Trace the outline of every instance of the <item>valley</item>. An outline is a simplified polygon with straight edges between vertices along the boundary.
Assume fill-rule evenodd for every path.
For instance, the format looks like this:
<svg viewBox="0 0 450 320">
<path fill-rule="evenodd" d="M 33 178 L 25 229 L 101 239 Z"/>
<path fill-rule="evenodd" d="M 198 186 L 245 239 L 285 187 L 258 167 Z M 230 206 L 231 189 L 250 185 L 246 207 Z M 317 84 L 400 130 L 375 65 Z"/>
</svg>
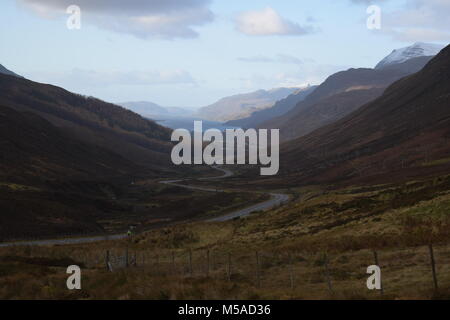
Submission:
<svg viewBox="0 0 450 320">
<path fill-rule="evenodd" d="M 0 65 L 0 299 L 398 299 L 450 299 L 450 108 L 450 47 L 418 42 L 410 46 L 394 50 L 373 68 L 350 68 L 333 73 L 316 85 L 280 86 L 225 97 L 208 106 L 197 109 L 166 107 L 145 100 L 116 104 L 24 78 Z M 83 290 L 70 291 L 64 286 L 67 265 L 78 265 L 83 271 Z M 366 284 L 368 266 L 378 265 L 383 277 L 383 290 L 369 290 Z M 255 63 L 282 63 L 302 65 L 301 61 L 283 56 L 276 58 L 257 58 Z M 168 83 L 182 81 L 193 93 L 199 85 L 188 79 L 169 79 L 174 74 L 161 74 Z M 239 63 L 253 59 L 239 58 Z M 204 126 L 196 120 L 206 119 Z"/>
</svg>

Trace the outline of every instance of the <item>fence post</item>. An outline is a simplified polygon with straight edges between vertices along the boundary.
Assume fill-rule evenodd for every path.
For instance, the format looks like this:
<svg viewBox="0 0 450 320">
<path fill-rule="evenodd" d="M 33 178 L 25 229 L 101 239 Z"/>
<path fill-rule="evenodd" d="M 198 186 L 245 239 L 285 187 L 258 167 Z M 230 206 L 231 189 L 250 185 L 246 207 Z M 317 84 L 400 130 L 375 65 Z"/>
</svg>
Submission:
<svg viewBox="0 0 450 320">
<path fill-rule="evenodd" d="M 106 268 L 108 271 L 112 271 L 110 267 L 110 253 L 108 249 L 106 252 L 105 262 L 106 266 Z"/>
<path fill-rule="evenodd" d="M 189 249 L 189 271 L 191 278 L 193 274 L 192 261 L 192 251 L 193 250 Z"/>
<path fill-rule="evenodd" d="M 428 246 L 430 255 L 430 259 L 432 270 L 434 287 L 437 291 L 438 287 L 438 283 L 436 271 L 434 253 L 432 244 L 430 244 Z"/>
<path fill-rule="evenodd" d="M 159 255 L 157 254 L 155 258 L 156 260 L 156 273 L 159 274 L 160 274 L 159 259 Z"/>
<path fill-rule="evenodd" d="M 207 250 L 207 268 L 206 272 L 208 277 L 209 277 L 210 269 L 210 250 Z"/>
<path fill-rule="evenodd" d="M 172 270 L 174 274 L 176 273 L 175 260 L 175 254 L 173 250 L 172 253 Z"/>
<path fill-rule="evenodd" d="M 126 248 L 125 254 L 126 268 L 130 267 L 129 266 L 129 262 L 128 251 L 128 245 Z"/>
<path fill-rule="evenodd" d="M 328 288 L 330 292 L 330 293 L 334 293 L 333 290 L 332 286 L 331 279 L 329 271 L 328 262 L 328 257 L 326 253 L 325 255 L 325 269 L 327 282 Z"/>
<path fill-rule="evenodd" d="M 379 267 L 381 269 L 380 265 L 379 264 L 378 254 L 377 251 L 374 250 L 373 252 L 375 265 Z M 381 274 L 380 281 L 380 294 L 383 295 L 384 293 L 384 291 L 382 279 L 382 275 Z"/>
<path fill-rule="evenodd" d="M 256 260 L 256 270 L 257 282 L 257 286 L 259 289 L 261 285 L 260 272 L 260 266 L 259 255 L 258 251 L 255 252 Z"/>
<path fill-rule="evenodd" d="M 290 282 L 291 290 L 294 290 L 294 276 L 293 272 L 292 259 L 291 255 L 289 255 L 289 266 Z"/>
<path fill-rule="evenodd" d="M 228 253 L 228 281 L 231 281 L 231 255 L 232 254 Z"/>
</svg>

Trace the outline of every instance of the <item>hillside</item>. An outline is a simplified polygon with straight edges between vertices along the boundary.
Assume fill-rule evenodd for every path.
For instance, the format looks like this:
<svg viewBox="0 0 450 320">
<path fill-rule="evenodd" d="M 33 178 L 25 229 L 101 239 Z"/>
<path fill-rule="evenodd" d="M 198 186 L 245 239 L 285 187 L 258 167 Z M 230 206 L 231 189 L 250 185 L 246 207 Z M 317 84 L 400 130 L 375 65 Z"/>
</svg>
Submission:
<svg viewBox="0 0 450 320">
<path fill-rule="evenodd" d="M 380 97 L 340 120 L 284 145 L 280 158 L 282 163 L 281 169 L 284 175 L 295 176 L 295 182 L 308 183 L 351 181 L 368 181 L 373 182 L 401 180 L 441 172 L 448 172 L 450 152 L 450 111 L 448 107 L 450 103 L 450 45 L 427 64 L 423 70 L 411 76 L 400 80 L 390 86 Z"/>
<path fill-rule="evenodd" d="M 46 179 L 100 179 L 113 176 L 130 174 L 139 169 L 139 167 L 115 153 L 88 143 L 84 143 L 73 138 L 63 130 L 56 127 L 38 115 L 28 112 L 18 112 L 8 107 L 0 106 L 0 142 L 2 154 L 0 165 L 0 181 L 5 181 L 26 184 L 35 184 Z"/>
<path fill-rule="evenodd" d="M 235 95 L 223 98 L 213 104 L 199 109 L 196 115 L 197 116 L 204 119 L 214 121 L 227 121 L 239 119 L 247 117 L 255 111 L 271 107 L 275 102 L 286 97 L 297 90 L 297 88 L 278 88 L 270 90 L 260 90 L 249 93 Z"/>
<path fill-rule="evenodd" d="M 281 140 L 287 140 L 302 136 L 322 126 L 333 122 L 352 112 L 364 104 L 371 101 L 382 94 L 385 88 L 395 81 L 420 70 L 432 57 L 418 57 L 396 65 L 378 70 L 365 68 L 351 69 L 333 74 L 323 83 L 301 102 L 296 105 L 292 110 L 281 116 L 263 123 L 258 126 L 261 128 L 280 128 Z"/>
<path fill-rule="evenodd" d="M 62 128 L 75 139 L 107 149 L 131 161 L 156 171 L 167 165 L 169 160 L 168 156 L 170 149 L 170 130 L 142 117 L 135 113 L 113 104 L 91 97 L 87 97 L 72 93 L 55 86 L 37 83 L 29 80 L 0 74 L 0 104 L 18 111 L 28 111 L 44 118 L 57 127 Z"/>
<path fill-rule="evenodd" d="M 378 63 L 375 67 L 375 69 L 380 69 L 404 62 L 413 58 L 424 56 L 435 56 L 446 46 L 442 45 L 435 44 L 429 43 L 417 42 L 412 45 L 407 47 L 402 48 L 393 50 L 392 53 L 387 56 Z"/>
<path fill-rule="evenodd" d="M 316 86 L 309 86 L 303 89 L 299 89 L 285 98 L 278 101 L 271 107 L 266 109 L 260 110 L 254 112 L 248 117 L 240 119 L 228 121 L 226 125 L 239 127 L 246 128 L 255 128 L 260 124 L 271 119 L 278 117 L 286 113 L 296 106 L 300 102 L 302 101 L 318 87 Z"/>
<path fill-rule="evenodd" d="M 158 178 L 175 173 L 177 169 L 171 166 L 169 155 L 170 149 L 170 130 L 121 107 L 94 98 L 77 95 L 57 87 L 38 83 L 13 76 L 0 74 L 0 239 L 27 239 L 35 237 L 52 237 L 68 234 L 100 234 L 111 231 L 122 231 L 128 224 L 139 222 L 145 214 L 153 213 L 148 210 L 137 215 L 133 210 L 135 198 L 125 195 L 131 187 L 130 182 L 139 179 Z M 158 189 L 153 184 L 138 192 L 150 196 Z"/>
</svg>

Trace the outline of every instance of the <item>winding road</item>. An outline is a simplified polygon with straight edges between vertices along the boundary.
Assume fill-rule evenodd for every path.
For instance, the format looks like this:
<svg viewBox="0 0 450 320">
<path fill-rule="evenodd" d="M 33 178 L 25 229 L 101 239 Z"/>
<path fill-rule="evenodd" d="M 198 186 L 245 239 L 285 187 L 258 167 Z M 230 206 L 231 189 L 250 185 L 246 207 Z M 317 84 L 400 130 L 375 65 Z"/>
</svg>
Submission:
<svg viewBox="0 0 450 320">
<path fill-rule="evenodd" d="M 68 238 L 62 239 L 42 240 L 30 241 L 10 242 L 0 243 L 0 247 L 25 246 L 63 245 L 88 243 L 101 241 L 114 240 L 118 240 L 126 238 L 127 234 L 115 234 L 117 235 L 98 236 L 79 238 Z M 222 222 L 234 219 L 240 217 L 245 217 L 256 211 L 264 211 L 283 204 L 289 201 L 289 197 L 287 194 L 277 193 L 268 193 L 271 195 L 271 199 L 242 209 L 237 210 L 221 216 L 206 220 L 208 222 Z M 225 192 L 225 190 L 219 189 L 182 184 L 182 182 L 190 179 L 182 179 L 180 180 L 175 180 L 159 181 L 163 184 L 176 186 L 188 189 L 209 192 Z M 223 179 L 233 176 L 233 172 L 227 169 L 215 166 L 211 167 L 222 172 L 223 175 L 214 177 L 198 178 L 197 180 L 207 181 Z"/>
<path fill-rule="evenodd" d="M 246 208 L 240 209 L 222 216 L 206 220 L 206 221 L 211 222 L 222 222 L 234 219 L 240 217 L 244 217 L 249 215 L 253 212 L 258 211 L 262 211 L 267 210 L 287 202 L 289 200 L 289 196 L 287 194 L 275 193 L 270 193 L 271 199 L 251 206 Z M 212 188 L 201 187 L 181 184 L 184 180 L 170 180 L 168 181 L 161 181 L 160 183 L 172 185 L 189 189 L 196 190 L 211 192 L 225 192 L 225 190 Z M 222 179 L 233 176 L 235 174 L 233 172 L 227 169 L 222 168 L 215 166 L 211 167 L 224 173 L 222 176 L 202 178 L 197 179 L 200 180 L 217 180 Z"/>
</svg>

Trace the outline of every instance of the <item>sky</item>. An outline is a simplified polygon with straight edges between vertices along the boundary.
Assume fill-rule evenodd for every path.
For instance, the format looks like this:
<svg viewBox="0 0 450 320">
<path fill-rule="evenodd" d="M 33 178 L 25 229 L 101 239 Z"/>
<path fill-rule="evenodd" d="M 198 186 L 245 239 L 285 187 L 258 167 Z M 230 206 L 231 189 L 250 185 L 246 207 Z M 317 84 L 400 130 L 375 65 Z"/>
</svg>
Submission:
<svg viewBox="0 0 450 320">
<path fill-rule="evenodd" d="M 110 102 L 149 101 L 165 106 L 198 107 L 208 105 L 223 97 L 235 94 L 279 87 L 291 87 L 319 84 L 335 72 L 354 67 L 372 67 L 394 49 L 410 45 L 418 41 L 445 44 L 450 43 L 450 0 L 244 0 L 1 0 L 0 5 L 0 64 L 11 70 L 32 80 L 57 85 L 74 92 L 97 97 Z M 380 29 L 368 29 L 367 20 L 375 13 L 369 9 L 372 4 L 380 9 Z M 81 12 L 79 20 L 66 8 L 75 4 Z M 68 28 L 75 25 L 80 21 L 80 28 Z"/>
</svg>

